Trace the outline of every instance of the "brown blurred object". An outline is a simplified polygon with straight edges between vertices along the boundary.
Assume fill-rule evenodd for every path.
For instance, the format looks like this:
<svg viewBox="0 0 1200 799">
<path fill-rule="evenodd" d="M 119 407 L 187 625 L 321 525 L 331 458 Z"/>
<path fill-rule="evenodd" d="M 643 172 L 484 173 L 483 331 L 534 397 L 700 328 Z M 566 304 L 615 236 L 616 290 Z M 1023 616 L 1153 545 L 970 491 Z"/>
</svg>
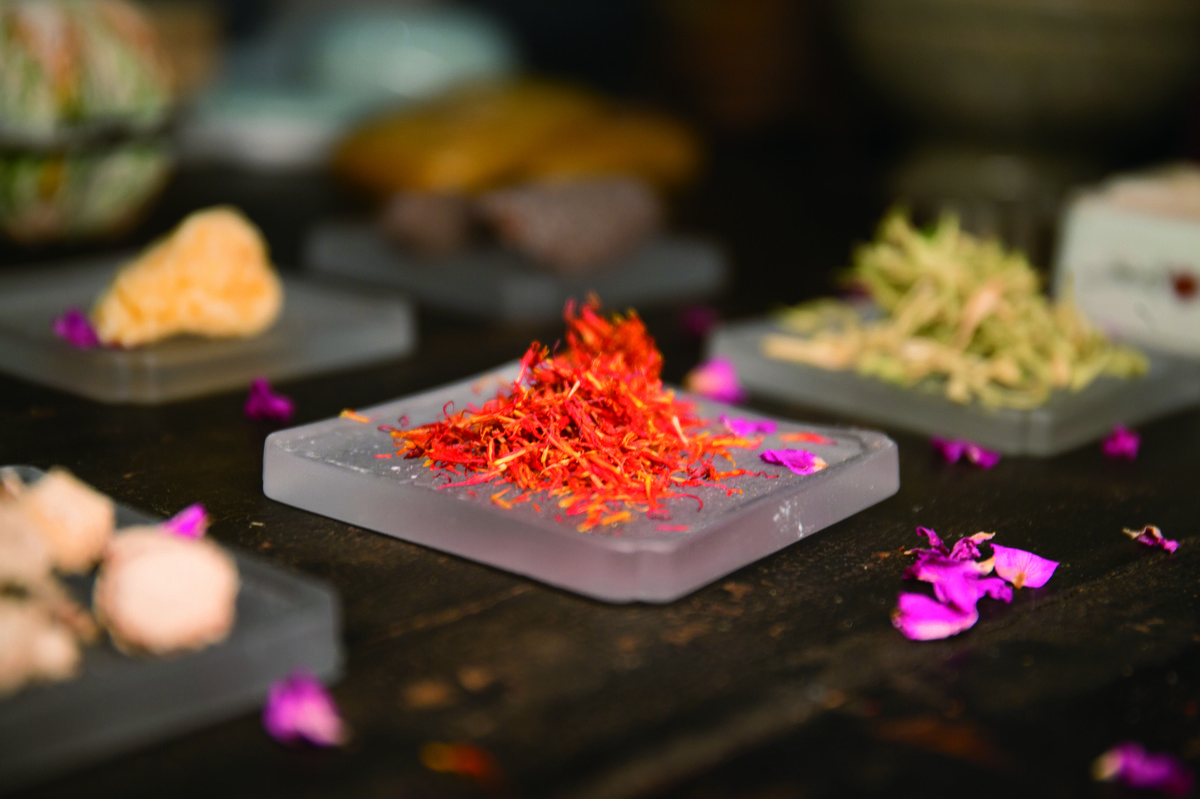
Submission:
<svg viewBox="0 0 1200 799">
<path fill-rule="evenodd" d="M 333 169 L 351 182 L 383 196 L 405 190 L 445 193 L 475 193 L 532 177 L 551 178 L 614 174 L 634 175 L 659 184 L 673 185 L 691 178 L 699 163 L 698 141 L 680 125 L 655 114 L 619 109 L 603 98 L 579 89 L 544 83 L 527 82 L 478 87 L 458 92 L 420 107 L 387 115 L 366 124 L 347 138 L 334 155 Z"/>
<path fill-rule="evenodd" d="M 698 111 L 719 128 L 735 132 L 749 132 L 767 127 L 794 113 L 806 114 L 816 104 L 810 96 L 817 88 L 813 75 L 815 68 L 812 46 L 815 2 L 811 0 L 662 0 L 661 7 L 668 27 L 667 52 L 671 70 L 676 73 Z"/>
<path fill-rule="evenodd" d="M 442 256 L 461 249 L 471 238 L 474 215 L 469 201 L 461 195 L 401 191 L 388 200 L 380 216 L 380 229 L 391 239 L 423 255 Z"/>
<path fill-rule="evenodd" d="M 538 264 L 569 273 L 583 273 L 601 266 L 634 249 L 659 227 L 663 218 L 663 210 L 657 195 L 644 181 L 626 177 L 605 177 L 573 182 L 560 182 L 507 188 L 486 195 L 479 200 L 479 212 L 495 229 L 500 239 Z"/>
<path fill-rule="evenodd" d="M 191 98 L 213 81 L 218 68 L 222 46 L 222 26 L 219 10 L 213 3 L 202 0 L 157 0 L 143 4 L 143 8 L 158 33 L 167 57 L 172 67 L 179 96 L 183 99 Z"/>
</svg>

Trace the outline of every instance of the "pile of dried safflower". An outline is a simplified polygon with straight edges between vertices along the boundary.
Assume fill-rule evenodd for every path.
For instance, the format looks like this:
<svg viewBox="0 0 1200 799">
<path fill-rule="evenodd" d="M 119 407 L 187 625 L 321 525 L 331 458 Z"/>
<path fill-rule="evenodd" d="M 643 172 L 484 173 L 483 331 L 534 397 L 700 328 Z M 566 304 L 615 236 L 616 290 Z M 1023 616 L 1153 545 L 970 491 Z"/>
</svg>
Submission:
<svg viewBox="0 0 1200 799">
<path fill-rule="evenodd" d="M 931 583 L 935 597 L 913 593 L 901 593 L 892 616 L 893 625 L 911 640 L 933 640 L 949 637 L 972 627 L 978 620 L 977 602 L 985 596 L 1011 603 L 1014 589 L 1043 587 L 1059 564 L 1023 550 L 992 544 L 993 557 L 982 561 L 979 546 L 993 538 L 995 534 L 982 532 L 960 539 L 951 549 L 945 545 L 935 531 L 918 526 L 917 532 L 926 537 L 931 546 L 908 551 L 918 558 L 906 571 L 903 577 Z"/>
<path fill-rule="evenodd" d="M 567 348 L 555 356 L 535 341 L 522 359 L 518 379 L 480 407 L 445 414 L 445 419 L 409 430 L 388 429 L 406 458 L 425 458 L 428 466 L 462 478 L 439 487 L 466 486 L 495 481 L 511 484 L 490 498 L 506 509 L 544 492 L 567 516 L 582 516 L 579 531 L 627 521 L 637 513 L 663 512 L 663 500 L 685 497 L 704 502 L 684 489 L 715 485 L 730 477 L 752 473 L 742 469 L 720 470 L 713 461 L 719 457 L 728 459 L 731 447 L 756 448 L 762 441 L 707 428 L 710 424 L 696 415 L 693 404 L 679 399 L 661 383 L 662 357 L 636 313 L 606 319 L 597 313 L 598 303 L 593 299 L 576 311 L 573 302 L 565 310 Z M 722 486 L 729 495 L 741 490 Z"/>
</svg>

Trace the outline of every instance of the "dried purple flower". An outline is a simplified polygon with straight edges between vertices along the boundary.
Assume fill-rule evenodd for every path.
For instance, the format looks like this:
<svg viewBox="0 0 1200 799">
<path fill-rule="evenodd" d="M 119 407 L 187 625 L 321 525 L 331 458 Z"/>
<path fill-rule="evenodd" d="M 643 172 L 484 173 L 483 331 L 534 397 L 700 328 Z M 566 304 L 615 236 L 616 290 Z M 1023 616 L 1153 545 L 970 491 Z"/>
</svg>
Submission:
<svg viewBox="0 0 1200 799">
<path fill-rule="evenodd" d="M 274 391 L 266 379 L 260 377 L 253 380 L 244 408 L 245 415 L 252 419 L 269 419 L 283 422 L 291 418 L 294 411 L 294 404 L 291 399 Z"/>
<path fill-rule="evenodd" d="M 272 684 L 262 715 L 262 724 L 270 736 L 282 743 L 292 745 L 305 741 L 318 746 L 333 746 L 343 744 L 348 736 L 345 725 L 330 694 L 312 674 L 298 669 L 285 679 Z"/>
<path fill-rule="evenodd" d="M 1001 457 L 999 453 L 982 447 L 972 442 L 961 439 L 950 439 L 934 436 L 931 440 L 931 444 L 943 457 L 948 463 L 955 463 L 964 458 L 969 462 L 983 469 L 990 469 L 998 463 Z"/>
<path fill-rule="evenodd" d="M 209 524 L 209 519 L 203 506 L 198 502 L 187 507 L 169 519 L 161 523 L 160 527 L 166 532 L 183 538 L 196 539 L 203 537 Z"/>
<path fill-rule="evenodd" d="M 762 420 L 756 421 L 743 418 L 731 417 L 722 413 L 718 419 L 735 435 L 742 437 L 752 436 L 757 433 L 768 434 L 774 433 L 778 427 L 776 422 L 769 420 Z"/>
<path fill-rule="evenodd" d="M 1137 456 L 1141 438 L 1140 434 L 1122 425 L 1118 424 L 1103 442 L 1102 447 L 1104 455 L 1110 458 L 1125 458 L 1133 461 Z"/>
<path fill-rule="evenodd" d="M 1097 758 L 1093 765 L 1092 772 L 1094 778 L 1099 781 L 1116 781 L 1137 789 L 1156 790 L 1173 797 L 1184 797 L 1191 793 L 1195 779 L 1190 769 L 1180 760 L 1168 753 L 1149 753 L 1140 744 L 1133 742 L 1123 742 L 1113 747 Z"/>
<path fill-rule="evenodd" d="M 1123 529 L 1124 533 L 1137 542 L 1147 546 L 1161 548 L 1172 554 L 1178 549 L 1178 541 L 1166 539 L 1159 528 L 1152 525 L 1147 525 L 1141 531 L 1127 528 Z"/>
<path fill-rule="evenodd" d="M 801 475 L 810 475 L 827 467 L 827 461 L 806 450 L 796 449 L 783 449 L 781 450 L 765 450 L 760 455 L 761 460 L 768 463 L 785 466 L 794 473 Z"/>
<path fill-rule="evenodd" d="M 702 363 L 688 373 L 684 379 L 684 385 L 688 390 L 712 400 L 729 403 L 737 403 L 745 401 L 749 395 L 739 382 L 735 366 L 729 358 L 716 357 Z"/>
<path fill-rule="evenodd" d="M 892 613 L 892 624 L 911 640 L 934 640 L 949 637 L 972 627 L 979 620 L 978 612 L 974 607 L 964 610 L 949 604 L 944 604 L 923 594 L 901 593 L 898 598 L 897 606 Z"/>
<path fill-rule="evenodd" d="M 71 307 L 53 321 L 52 326 L 53 333 L 76 349 L 90 349 L 100 347 L 101 343 L 95 330 L 87 316 L 77 307 Z"/>
<path fill-rule="evenodd" d="M 1024 587 L 1037 588 L 1042 587 L 1052 576 L 1059 563 L 1041 557 L 1030 552 L 1014 548 L 1005 547 L 991 543 L 994 554 L 994 569 L 996 574 L 1009 582 L 1017 589 Z"/>
</svg>

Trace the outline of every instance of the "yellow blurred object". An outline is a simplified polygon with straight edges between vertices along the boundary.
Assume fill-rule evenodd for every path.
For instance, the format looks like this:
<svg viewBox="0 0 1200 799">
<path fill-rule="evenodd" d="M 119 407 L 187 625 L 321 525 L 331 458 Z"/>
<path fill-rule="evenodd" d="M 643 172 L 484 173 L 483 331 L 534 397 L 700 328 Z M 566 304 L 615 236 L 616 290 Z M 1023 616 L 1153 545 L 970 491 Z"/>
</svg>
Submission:
<svg viewBox="0 0 1200 799">
<path fill-rule="evenodd" d="M 659 185 L 673 185 L 688 179 L 698 167 L 700 147 L 695 137 L 682 125 L 661 115 L 619 110 L 600 97 L 578 89 L 543 83 L 516 83 L 471 88 L 413 110 L 396 113 L 369 122 L 345 140 L 334 156 L 334 170 L 351 182 L 385 196 L 402 190 L 444 193 L 475 193 L 520 181 L 621 174 L 641 177 Z"/>
<path fill-rule="evenodd" d="M 101 342 L 129 348 L 184 333 L 215 337 L 249 337 L 261 333 L 274 322 L 283 306 L 283 287 L 269 260 L 266 245 L 256 227 L 234 208 L 218 207 L 192 213 L 169 235 L 150 246 L 138 259 L 124 266 L 93 308 L 92 319 Z"/>
</svg>

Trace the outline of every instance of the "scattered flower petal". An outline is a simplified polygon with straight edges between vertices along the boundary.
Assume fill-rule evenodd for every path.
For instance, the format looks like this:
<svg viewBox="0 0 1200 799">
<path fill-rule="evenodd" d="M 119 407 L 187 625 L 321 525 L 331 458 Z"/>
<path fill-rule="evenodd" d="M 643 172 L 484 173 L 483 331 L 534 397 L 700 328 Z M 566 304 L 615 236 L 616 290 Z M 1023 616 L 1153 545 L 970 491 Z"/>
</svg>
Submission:
<svg viewBox="0 0 1200 799">
<path fill-rule="evenodd" d="M 695 338 L 704 338 L 716 327 L 720 320 L 720 316 L 716 309 L 706 304 L 694 304 L 683 309 L 679 317 L 679 323 L 684 333 Z"/>
<path fill-rule="evenodd" d="M 919 526 L 916 528 L 918 534 L 924 536 L 928 541 L 931 548 L 944 554 L 948 554 L 948 551 L 944 543 L 935 531 L 929 528 Z"/>
<path fill-rule="evenodd" d="M 777 423 L 770 420 L 762 420 L 756 421 L 743 418 L 731 417 L 722 413 L 718 418 L 733 434 L 742 437 L 748 437 L 757 433 L 770 434 L 777 430 Z"/>
<path fill-rule="evenodd" d="M 330 694 L 314 676 L 304 670 L 298 670 L 285 679 L 272 684 L 262 716 L 262 723 L 268 734 L 281 743 L 292 745 L 305 741 L 318 746 L 331 746 L 343 744 L 348 736 L 346 727 Z"/>
<path fill-rule="evenodd" d="M 809 443 L 827 445 L 835 444 L 835 441 L 819 434 L 811 432 L 796 432 L 792 433 L 784 433 L 780 435 L 780 439 L 785 442 L 794 443 Z"/>
<path fill-rule="evenodd" d="M 981 553 L 978 547 L 979 544 L 988 541 L 994 537 L 994 533 L 979 532 L 971 536 L 960 539 L 954 546 L 950 552 L 949 557 L 956 560 L 971 559 L 976 559 L 980 557 Z"/>
<path fill-rule="evenodd" d="M 248 397 L 244 406 L 244 412 L 247 417 L 254 419 L 266 419 L 280 421 L 288 421 L 294 412 L 294 404 L 291 399 L 274 391 L 265 378 L 256 378 L 251 385 Z"/>
<path fill-rule="evenodd" d="M 796 449 L 785 449 L 781 450 L 766 450 L 759 455 L 762 461 L 769 463 L 784 466 L 794 473 L 801 475 L 809 475 L 826 468 L 828 464 L 821 458 L 806 450 Z"/>
<path fill-rule="evenodd" d="M 1110 458 L 1124 458 L 1133 461 L 1137 456 L 1141 438 L 1140 434 L 1122 425 L 1118 424 L 1111 433 L 1103 442 L 1102 448 L 1104 455 Z"/>
<path fill-rule="evenodd" d="M 993 544 L 995 573 L 1012 584 L 1017 589 L 1024 587 L 1037 588 L 1042 587 L 1052 576 L 1059 563 L 1046 559 L 1027 551 Z"/>
<path fill-rule="evenodd" d="M 339 418 L 349 419 L 361 423 L 370 423 L 372 419 L 352 409 L 344 409 L 339 413 Z"/>
<path fill-rule="evenodd" d="M 172 517 L 161 523 L 160 527 L 166 532 L 183 538 L 196 539 L 203 537 L 209 525 L 209 518 L 202 504 L 196 503 L 187 507 Z"/>
<path fill-rule="evenodd" d="M 951 605 L 944 604 L 923 594 L 901 593 L 898 598 L 898 603 L 892 614 L 893 625 L 911 640 L 935 640 L 950 637 L 972 627 L 979 620 L 978 611 L 973 607 L 967 610 L 963 610 Z"/>
<path fill-rule="evenodd" d="M 1001 457 L 999 453 L 982 447 L 972 442 L 961 439 L 949 439 L 935 436 L 930 439 L 932 445 L 943 457 L 948 463 L 955 463 L 965 457 L 967 461 L 984 469 L 990 469 L 998 463 Z"/>
<path fill-rule="evenodd" d="M 1172 797 L 1184 797 L 1191 793 L 1194 782 L 1194 774 L 1181 760 L 1168 753 L 1149 753 L 1140 744 L 1133 742 L 1124 742 L 1113 747 L 1096 759 L 1092 769 L 1093 777 L 1099 781 L 1116 781 L 1137 789 L 1160 791 Z"/>
<path fill-rule="evenodd" d="M 1166 539 L 1159 528 L 1152 525 L 1147 525 L 1141 530 L 1125 528 L 1123 532 L 1139 543 L 1152 547 L 1159 547 L 1172 554 L 1178 549 L 1178 541 Z"/>
<path fill-rule="evenodd" d="M 93 326 L 82 310 L 77 307 L 71 307 L 53 321 L 52 328 L 54 335 L 62 339 L 72 346 L 78 349 L 90 349 L 100 347 L 101 343 Z"/>
<path fill-rule="evenodd" d="M 701 363 L 684 377 L 684 386 L 689 390 L 706 398 L 721 402 L 734 403 L 745 401 L 749 395 L 739 383 L 735 365 L 729 358 L 717 357 Z"/>
</svg>

